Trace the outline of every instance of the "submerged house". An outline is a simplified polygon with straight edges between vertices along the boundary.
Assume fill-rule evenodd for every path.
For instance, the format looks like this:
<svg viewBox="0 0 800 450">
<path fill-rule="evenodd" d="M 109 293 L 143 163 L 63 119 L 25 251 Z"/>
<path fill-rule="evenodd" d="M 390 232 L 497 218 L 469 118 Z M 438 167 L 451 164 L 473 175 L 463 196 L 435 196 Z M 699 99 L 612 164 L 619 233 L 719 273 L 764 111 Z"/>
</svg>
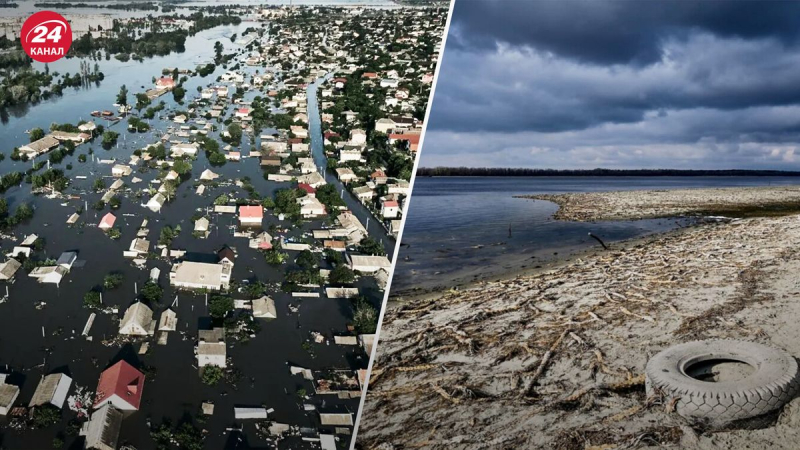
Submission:
<svg viewBox="0 0 800 450">
<path fill-rule="evenodd" d="M 29 277 L 37 278 L 40 283 L 54 284 L 59 285 L 62 279 L 70 270 L 77 259 L 77 252 L 64 252 L 59 257 L 55 265 L 38 267 L 29 273 Z"/>
<path fill-rule="evenodd" d="M 54 284 L 59 285 L 61 280 L 69 272 L 65 269 L 58 266 L 45 266 L 41 267 L 38 267 L 29 273 L 29 277 L 37 278 L 39 283 Z"/>
<path fill-rule="evenodd" d="M 233 250 L 225 244 L 217 253 L 218 258 L 220 264 L 233 266 L 235 260 L 235 254 Z"/>
<path fill-rule="evenodd" d="M 145 375 L 125 361 L 120 361 L 105 370 L 101 375 L 99 380 L 93 409 L 97 410 L 108 404 L 112 405 L 117 409 L 125 412 L 138 410 L 140 406 L 142 397 Z"/>
<path fill-rule="evenodd" d="M 254 238 L 250 239 L 249 243 L 249 247 L 256 249 L 267 250 L 272 248 L 272 236 L 266 232 L 262 232 Z"/>
<path fill-rule="evenodd" d="M 35 407 L 50 404 L 61 410 L 65 401 L 72 382 L 71 378 L 65 374 L 61 373 L 56 373 L 45 376 L 41 379 L 29 404 L 29 407 Z"/>
<path fill-rule="evenodd" d="M 261 225 L 263 218 L 263 206 L 239 206 L 239 220 L 241 225 L 252 226 Z"/>
<path fill-rule="evenodd" d="M 162 207 L 166 201 L 166 199 L 163 194 L 157 193 L 147 202 L 146 207 L 154 212 L 159 212 Z"/>
<path fill-rule="evenodd" d="M 15 259 L 11 258 L 9 260 L 0 264 L 0 280 L 10 280 L 15 274 L 21 266 L 21 263 Z"/>
<path fill-rule="evenodd" d="M 141 302 L 137 302 L 130 306 L 126 311 L 120 323 L 119 333 L 123 335 L 134 336 L 148 336 L 154 334 L 156 324 L 153 318 L 153 311 L 147 306 Z"/>
<path fill-rule="evenodd" d="M 80 435 L 85 437 L 85 448 L 96 450 L 116 450 L 120 431 L 124 417 L 124 412 L 114 407 L 110 402 L 103 406 L 92 413 L 89 420 L 82 425 Z"/>
<path fill-rule="evenodd" d="M 267 296 L 261 296 L 263 297 L 253 300 L 252 301 L 252 307 L 253 317 L 260 318 L 274 319 L 277 318 L 277 313 L 275 304 L 274 300 Z"/>
<path fill-rule="evenodd" d="M 101 230 L 106 231 L 113 228 L 114 224 L 116 220 L 116 216 L 113 213 L 109 212 L 102 218 L 98 226 Z"/>
<path fill-rule="evenodd" d="M 117 164 L 112 167 L 112 176 L 117 177 L 122 177 L 130 175 L 132 173 L 132 169 L 129 165 Z"/>
<path fill-rule="evenodd" d="M 198 145 L 195 143 L 178 143 L 172 145 L 170 149 L 170 153 L 172 157 L 181 157 L 185 155 L 196 156 L 198 149 Z"/>
<path fill-rule="evenodd" d="M 56 262 L 56 266 L 61 267 L 69 271 L 77 259 L 77 253 L 73 251 L 68 252 L 63 252 L 59 257 Z"/>
<path fill-rule="evenodd" d="M 228 289 L 231 279 L 232 265 L 217 263 L 218 264 L 187 261 L 183 261 L 172 266 L 170 274 L 170 284 L 175 287 L 189 289 L 206 289 L 216 291 Z"/>
<path fill-rule="evenodd" d="M 0 381 L 0 416 L 4 416 L 8 414 L 12 408 L 14 403 L 18 397 L 21 389 L 17 386 L 5 383 L 5 375 L 2 375 L 2 381 Z"/>
<path fill-rule="evenodd" d="M 204 234 L 208 232 L 210 223 L 208 219 L 204 217 L 200 217 L 202 218 L 197 219 L 194 224 L 194 232 Z"/>
<path fill-rule="evenodd" d="M 19 153 L 28 157 L 29 158 L 33 158 L 41 154 L 48 152 L 59 145 L 59 140 L 48 134 L 47 136 L 28 144 L 19 147 Z"/>
<path fill-rule="evenodd" d="M 161 315 L 158 326 L 158 331 L 176 331 L 177 325 L 177 315 L 172 309 L 166 309 Z"/>
<path fill-rule="evenodd" d="M 386 256 L 358 255 L 347 255 L 347 261 L 351 269 L 352 270 L 364 273 L 375 273 L 382 269 L 389 270 L 391 266 L 391 263 Z"/>
<path fill-rule="evenodd" d="M 207 169 L 202 172 L 200 176 L 200 180 L 205 181 L 211 181 L 216 179 L 220 176 L 219 175 L 208 169 Z"/>
<path fill-rule="evenodd" d="M 211 330 L 199 330 L 199 341 L 197 347 L 197 355 L 198 367 L 204 367 L 210 365 L 226 368 L 226 349 L 224 328 L 219 327 Z"/>
<path fill-rule="evenodd" d="M 326 215 L 327 214 L 325 206 L 314 196 L 306 196 L 298 199 L 297 198 L 297 202 L 300 206 L 300 213 L 303 218 L 313 218 Z"/>
<path fill-rule="evenodd" d="M 135 258 L 141 255 L 145 255 L 149 253 L 149 246 L 150 244 L 148 240 L 143 238 L 136 238 L 132 240 L 128 251 L 123 251 L 123 255 L 126 257 Z"/>
<path fill-rule="evenodd" d="M 351 413 L 324 413 L 320 412 L 320 423 L 324 426 L 339 426 L 348 427 L 353 426 L 353 418 Z"/>
</svg>

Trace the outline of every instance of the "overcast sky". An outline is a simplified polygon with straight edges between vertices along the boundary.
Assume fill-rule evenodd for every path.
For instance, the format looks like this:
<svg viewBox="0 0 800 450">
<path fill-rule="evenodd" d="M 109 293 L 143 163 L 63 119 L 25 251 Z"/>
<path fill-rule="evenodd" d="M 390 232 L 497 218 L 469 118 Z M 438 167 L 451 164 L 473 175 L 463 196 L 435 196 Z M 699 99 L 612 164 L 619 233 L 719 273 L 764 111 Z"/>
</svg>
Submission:
<svg viewBox="0 0 800 450">
<path fill-rule="evenodd" d="M 526 167 L 570 169 L 607 168 L 761 168 L 800 170 L 800 2 L 688 1 L 531 1 L 457 0 L 422 153 L 421 166 Z"/>
</svg>

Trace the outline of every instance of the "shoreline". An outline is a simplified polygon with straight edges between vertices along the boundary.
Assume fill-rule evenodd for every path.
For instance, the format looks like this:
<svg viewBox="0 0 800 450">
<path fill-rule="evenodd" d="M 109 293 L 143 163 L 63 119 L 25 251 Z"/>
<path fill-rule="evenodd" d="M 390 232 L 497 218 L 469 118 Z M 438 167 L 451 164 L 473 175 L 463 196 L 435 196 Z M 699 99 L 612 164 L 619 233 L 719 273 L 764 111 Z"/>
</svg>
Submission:
<svg viewBox="0 0 800 450">
<path fill-rule="evenodd" d="M 647 243 L 660 237 L 683 233 L 692 228 L 713 225 L 715 222 L 699 222 L 662 232 L 651 232 L 641 236 L 617 241 L 605 242 L 610 250 L 605 250 L 598 244 L 583 248 L 572 248 L 566 247 L 559 250 L 559 255 L 543 261 L 536 261 L 537 268 L 529 265 L 494 274 L 482 279 L 474 280 L 457 280 L 453 283 L 448 285 L 439 285 L 421 288 L 408 289 L 390 294 L 387 300 L 387 308 L 415 301 L 429 299 L 445 292 L 467 290 L 493 283 L 508 281 L 518 278 L 538 275 L 561 268 L 583 258 L 594 257 L 609 251 L 621 250 L 638 245 Z M 519 261 L 528 261 L 527 256 L 520 255 Z"/>
<path fill-rule="evenodd" d="M 495 447 L 581 449 L 590 444 L 602 449 L 630 446 L 646 435 L 665 448 L 774 448 L 775 443 L 800 438 L 800 398 L 787 405 L 772 427 L 754 431 L 735 429 L 713 432 L 689 426 L 682 418 L 664 408 L 663 400 L 645 398 L 643 369 L 651 356 L 676 343 L 708 338 L 755 341 L 800 355 L 800 306 L 796 302 L 800 289 L 796 275 L 800 262 L 800 215 L 795 214 L 706 223 L 616 243 L 611 249 L 568 258 L 551 267 L 463 289 L 394 300 L 387 308 L 357 443 L 366 450 L 383 446 L 469 449 Z"/>
<path fill-rule="evenodd" d="M 744 187 L 667 189 L 558 194 L 542 194 L 515 196 L 519 198 L 550 201 L 559 206 L 554 219 L 584 222 L 615 220 L 633 220 L 696 216 L 721 216 L 739 218 L 789 215 L 800 212 L 800 185 L 792 186 L 768 186 Z"/>
</svg>

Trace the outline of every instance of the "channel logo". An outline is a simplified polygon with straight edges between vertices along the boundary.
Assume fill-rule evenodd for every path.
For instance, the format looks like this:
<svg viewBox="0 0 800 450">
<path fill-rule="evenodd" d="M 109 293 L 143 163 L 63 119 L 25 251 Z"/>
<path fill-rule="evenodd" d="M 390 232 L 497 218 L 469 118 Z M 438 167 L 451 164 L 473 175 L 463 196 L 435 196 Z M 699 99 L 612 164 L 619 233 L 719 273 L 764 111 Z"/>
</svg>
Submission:
<svg viewBox="0 0 800 450">
<path fill-rule="evenodd" d="M 32 15 L 24 22 L 20 34 L 21 44 L 26 53 L 36 61 L 44 63 L 53 62 L 65 56 L 72 43 L 72 31 L 68 21 L 58 13 L 51 11 L 41 11 Z"/>
</svg>

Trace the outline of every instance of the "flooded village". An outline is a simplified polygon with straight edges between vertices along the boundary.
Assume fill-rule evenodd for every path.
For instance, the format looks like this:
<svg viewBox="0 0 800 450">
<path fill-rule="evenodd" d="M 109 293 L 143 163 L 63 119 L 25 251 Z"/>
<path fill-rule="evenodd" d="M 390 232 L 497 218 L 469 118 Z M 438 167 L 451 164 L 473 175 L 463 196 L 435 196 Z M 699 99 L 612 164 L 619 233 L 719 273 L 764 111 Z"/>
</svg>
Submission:
<svg viewBox="0 0 800 450">
<path fill-rule="evenodd" d="M 345 2 L 330 6 L 164 4 L 160 15 L 148 10 L 114 17 L 112 31 L 91 27 L 75 39 L 73 57 L 48 66 L 3 61 L 5 82 L 19 76 L 68 78 L 68 72 L 80 73 L 78 87 L 62 87 L 57 95 L 24 95 L 17 86 L 6 89 L 2 120 L 4 148 L 0 149 L 0 249 L 0 448 L 184 449 L 216 448 L 348 448 L 398 230 L 404 208 L 447 13 L 445 7 L 350 6 Z M 132 45 L 118 45 L 119 34 L 126 34 Z"/>
</svg>

